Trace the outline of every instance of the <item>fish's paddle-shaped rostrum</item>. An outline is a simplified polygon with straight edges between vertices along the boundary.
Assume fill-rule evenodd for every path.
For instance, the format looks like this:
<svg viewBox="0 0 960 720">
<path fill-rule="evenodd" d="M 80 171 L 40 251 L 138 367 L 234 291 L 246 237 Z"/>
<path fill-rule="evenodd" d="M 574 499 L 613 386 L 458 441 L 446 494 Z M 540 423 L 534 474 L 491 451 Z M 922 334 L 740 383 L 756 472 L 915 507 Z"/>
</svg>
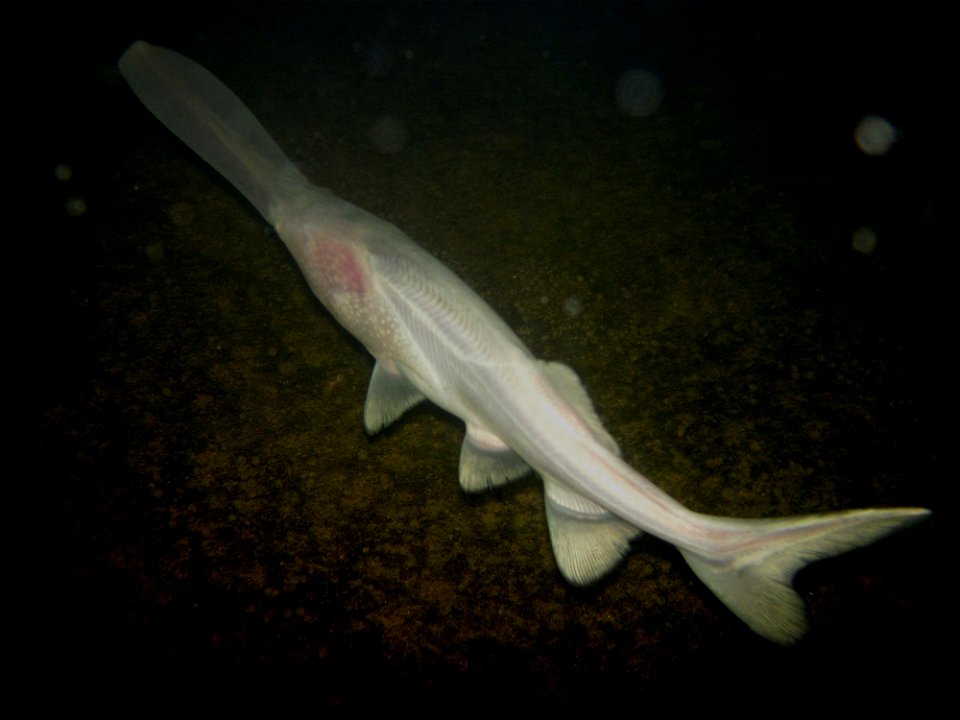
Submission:
<svg viewBox="0 0 960 720">
<path fill-rule="evenodd" d="M 121 58 L 120 70 L 139 98 L 154 115 L 245 195 L 276 231 L 294 257 L 313 291 L 334 317 L 365 345 L 376 361 L 365 404 L 364 423 L 368 433 L 376 433 L 425 397 L 466 422 L 458 475 L 464 491 L 475 492 L 506 483 L 534 470 L 542 477 L 550 536 L 557 564 L 565 578 L 574 585 L 590 584 L 612 569 L 628 551 L 631 540 L 643 530 L 676 546 L 701 580 L 755 632 L 778 643 L 792 644 L 808 627 L 803 603 L 791 584 L 796 571 L 812 561 L 862 546 L 928 516 L 929 510 L 916 508 L 867 509 L 774 519 L 736 519 L 699 514 L 684 507 L 622 460 L 616 443 L 602 425 L 577 375 L 566 365 L 538 360 L 495 312 L 460 279 L 391 224 L 308 182 L 244 104 L 206 69 L 172 51 L 136 41 Z"/>
</svg>

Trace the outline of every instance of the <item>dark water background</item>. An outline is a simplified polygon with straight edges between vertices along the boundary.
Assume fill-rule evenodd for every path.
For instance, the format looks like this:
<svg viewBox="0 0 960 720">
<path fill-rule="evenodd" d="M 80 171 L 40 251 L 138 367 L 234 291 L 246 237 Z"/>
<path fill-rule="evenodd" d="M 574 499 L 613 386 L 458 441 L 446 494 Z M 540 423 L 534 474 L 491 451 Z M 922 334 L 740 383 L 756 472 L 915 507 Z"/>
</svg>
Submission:
<svg viewBox="0 0 960 720">
<path fill-rule="evenodd" d="M 904 697 L 921 706 L 942 689 L 937 653 L 954 648 L 952 622 L 939 608 L 949 570 L 945 484 L 953 484 L 952 267 L 951 192 L 939 177 L 948 170 L 956 105 L 948 88 L 943 22 L 918 4 L 891 16 L 869 5 L 678 3 L 629 4 L 296 4 L 148 6 L 110 13 L 81 8 L 37 19 L 49 64 L 21 68 L 32 131 L 30 189 L 39 222 L 18 233 L 11 268 L 14 355 L 26 366 L 8 377 L 26 410 L 12 437 L 4 538 L 6 651 L 18 669 L 7 681 L 57 687 L 73 697 L 106 699 L 131 690 L 151 704 L 191 691 L 236 700 L 257 689 L 308 694 L 314 705 L 556 703 L 655 698 L 749 708 L 759 695 L 820 703 L 833 694 L 861 705 Z M 536 478 L 484 496 L 466 498 L 455 481 L 462 425 L 431 406 L 420 407 L 380 437 L 365 436 L 360 416 L 372 359 L 316 303 L 285 250 L 253 208 L 140 107 L 114 68 L 120 53 L 137 38 L 176 49 L 209 68 L 241 97 L 310 178 L 404 229 L 484 296 L 539 356 L 573 365 L 629 462 L 694 510 L 741 516 L 781 515 L 875 505 L 930 506 L 934 519 L 890 540 L 803 571 L 797 584 L 811 611 L 812 631 L 798 647 L 783 650 L 753 635 L 698 582 L 672 547 L 645 536 L 619 570 L 593 589 L 573 590 L 554 569 Z M 662 83 L 663 103 L 647 117 L 629 116 L 615 102 L 618 77 L 644 67 Z M 853 127 L 869 112 L 888 118 L 901 140 L 882 157 L 866 157 L 852 142 Z M 877 235 L 873 253 L 856 252 L 850 239 L 863 226 Z"/>
</svg>

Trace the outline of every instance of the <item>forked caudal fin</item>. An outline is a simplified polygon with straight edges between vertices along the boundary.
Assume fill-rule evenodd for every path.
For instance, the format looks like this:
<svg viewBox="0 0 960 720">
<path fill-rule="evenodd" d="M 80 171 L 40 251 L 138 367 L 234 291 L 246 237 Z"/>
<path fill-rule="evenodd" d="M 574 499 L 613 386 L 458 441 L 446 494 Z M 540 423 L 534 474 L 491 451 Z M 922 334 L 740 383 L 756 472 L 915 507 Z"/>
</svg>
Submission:
<svg viewBox="0 0 960 720">
<path fill-rule="evenodd" d="M 807 618 L 803 602 L 791 585 L 797 571 L 809 563 L 867 545 L 891 533 L 917 523 L 929 515 L 930 510 L 914 508 L 890 508 L 861 510 L 777 519 L 739 519 L 710 517 L 708 521 L 716 540 L 715 551 L 680 548 L 682 554 L 699 578 L 739 617 L 755 632 L 768 639 L 784 645 L 794 644 L 807 631 Z"/>
</svg>

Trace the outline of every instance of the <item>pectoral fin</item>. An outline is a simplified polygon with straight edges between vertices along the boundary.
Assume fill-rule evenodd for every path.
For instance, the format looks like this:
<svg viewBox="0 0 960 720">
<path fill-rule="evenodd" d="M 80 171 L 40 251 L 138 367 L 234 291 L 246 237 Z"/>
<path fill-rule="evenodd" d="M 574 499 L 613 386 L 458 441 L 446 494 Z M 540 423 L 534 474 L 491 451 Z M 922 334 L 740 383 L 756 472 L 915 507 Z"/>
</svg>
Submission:
<svg viewBox="0 0 960 720">
<path fill-rule="evenodd" d="M 551 542 L 558 567 L 567 581 L 574 585 L 581 586 L 593 583 L 615 567 L 628 552 L 630 540 L 641 534 L 639 530 L 590 500 L 572 491 L 551 478 L 544 476 L 545 504 Z"/>
<path fill-rule="evenodd" d="M 394 422 L 407 410 L 426 398 L 390 364 L 378 360 L 375 365 L 368 390 L 364 411 L 364 426 L 367 433 L 372 435 Z"/>
<path fill-rule="evenodd" d="M 469 493 L 475 493 L 503 485 L 526 474 L 530 471 L 529 465 L 494 434 L 480 427 L 468 424 L 460 456 L 459 476 L 462 489 Z"/>
</svg>

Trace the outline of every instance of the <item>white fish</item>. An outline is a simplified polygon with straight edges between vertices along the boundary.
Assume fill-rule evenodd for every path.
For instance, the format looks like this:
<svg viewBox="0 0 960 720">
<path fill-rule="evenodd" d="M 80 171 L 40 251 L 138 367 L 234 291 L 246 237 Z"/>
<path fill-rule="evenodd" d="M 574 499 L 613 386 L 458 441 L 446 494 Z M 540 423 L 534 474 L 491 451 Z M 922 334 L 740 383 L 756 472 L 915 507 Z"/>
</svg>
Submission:
<svg viewBox="0 0 960 720">
<path fill-rule="evenodd" d="M 695 572 L 722 601 L 757 633 L 783 645 L 797 641 L 808 628 L 804 606 L 791 584 L 795 573 L 809 562 L 862 546 L 927 517 L 929 510 L 918 508 L 867 509 L 775 519 L 737 519 L 699 514 L 684 507 L 622 460 L 616 443 L 601 424 L 577 375 L 566 365 L 538 360 L 497 314 L 457 276 L 391 224 L 308 182 L 244 104 L 208 71 L 178 53 L 141 42 L 133 43 L 120 60 L 120 71 L 146 107 L 188 145 L 237 187 L 273 226 L 298 263 L 312 290 L 337 320 L 364 344 L 376 361 L 364 408 L 366 432 L 376 433 L 426 397 L 467 424 L 458 470 L 462 488 L 471 493 L 502 484 L 535 470 L 543 480 L 550 535 L 556 561 L 564 577 L 575 586 L 593 582 L 613 568 L 629 550 L 630 540 L 644 530 L 676 546 Z"/>
</svg>

